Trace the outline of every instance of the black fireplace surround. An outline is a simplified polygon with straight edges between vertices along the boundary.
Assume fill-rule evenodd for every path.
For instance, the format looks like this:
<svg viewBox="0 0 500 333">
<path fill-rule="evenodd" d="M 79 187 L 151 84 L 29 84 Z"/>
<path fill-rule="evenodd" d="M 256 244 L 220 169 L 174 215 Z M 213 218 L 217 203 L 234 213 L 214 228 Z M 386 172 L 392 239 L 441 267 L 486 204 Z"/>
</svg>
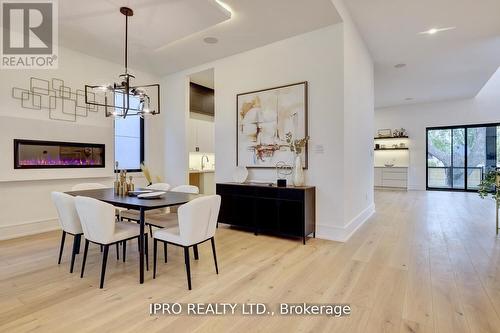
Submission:
<svg viewBox="0 0 500 333">
<path fill-rule="evenodd" d="M 14 169 L 40 169 L 63 168 L 105 168 L 105 144 L 70 142 L 46 141 L 36 140 L 14 139 Z"/>
</svg>

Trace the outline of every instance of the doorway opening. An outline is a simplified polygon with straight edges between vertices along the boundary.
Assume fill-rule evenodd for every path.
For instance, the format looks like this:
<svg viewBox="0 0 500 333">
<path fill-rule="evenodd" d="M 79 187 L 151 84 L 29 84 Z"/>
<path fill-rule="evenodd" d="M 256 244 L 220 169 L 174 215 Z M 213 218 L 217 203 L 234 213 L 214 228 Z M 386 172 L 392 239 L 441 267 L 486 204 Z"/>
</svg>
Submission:
<svg viewBox="0 0 500 333">
<path fill-rule="evenodd" d="M 214 69 L 212 68 L 189 75 L 189 108 L 188 131 L 189 174 L 189 183 L 199 187 L 200 193 L 207 194 L 215 194 L 215 104 Z"/>
</svg>

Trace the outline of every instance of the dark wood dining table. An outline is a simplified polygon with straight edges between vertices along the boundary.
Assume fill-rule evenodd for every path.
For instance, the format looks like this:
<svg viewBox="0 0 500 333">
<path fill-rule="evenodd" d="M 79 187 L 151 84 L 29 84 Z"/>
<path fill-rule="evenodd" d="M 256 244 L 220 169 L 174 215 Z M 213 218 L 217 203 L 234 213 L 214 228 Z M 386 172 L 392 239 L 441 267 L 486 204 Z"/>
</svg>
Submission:
<svg viewBox="0 0 500 333">
<path fill-rule="evenodd" d="M 135 196 L 123 196 L 115 194 L 113 188 L 108 188 L 104 189 L 99 189 L 75 191 L 70 191 L 65 193 L 74 196 L 81 196 L 90 197 L 113 205 L 119 207 L 136 210 L 140 212 L 140 217 L 139 222 L 140 226 L 139 247 L 140 251 L 139 270 L 140 274 L 139 281 L 142 285 L 144 281 L 144 246 L 145 212 L 149 210 L 181 205 L 201 196 L 199 195 L 177 192 L 167 192 L 157 199 L 142 199 Z"/>
</svg>

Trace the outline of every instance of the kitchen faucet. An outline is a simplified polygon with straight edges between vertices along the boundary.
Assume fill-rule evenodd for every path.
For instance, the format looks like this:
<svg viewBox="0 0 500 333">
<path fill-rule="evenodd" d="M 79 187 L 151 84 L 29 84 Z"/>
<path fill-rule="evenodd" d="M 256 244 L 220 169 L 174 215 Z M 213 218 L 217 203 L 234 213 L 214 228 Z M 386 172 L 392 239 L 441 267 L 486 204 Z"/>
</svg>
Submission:
<svg viewBox="0 0 500 333">
<path fill-rule="evenodd" d="M 201 170 L 204 170 L 205 166 L 204 162 L 206 157 L 206 161 L 207 163 L 209 162 L 209 158 L 208 156 L 204 154 L 203 156 L 202 154 L 201 161 Z"/>
</svg>

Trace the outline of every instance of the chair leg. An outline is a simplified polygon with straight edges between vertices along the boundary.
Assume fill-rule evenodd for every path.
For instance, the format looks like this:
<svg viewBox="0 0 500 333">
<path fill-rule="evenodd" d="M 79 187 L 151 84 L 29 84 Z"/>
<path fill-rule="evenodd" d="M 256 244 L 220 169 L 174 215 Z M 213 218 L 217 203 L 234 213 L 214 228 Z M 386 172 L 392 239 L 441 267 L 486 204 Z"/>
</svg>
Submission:
<svg viewBox="0 0 500 333">
<path fill-rule="evenodd" d="M 157 239 L 153 239 L 153 273 L 153 279 L 155 279 L 156 275 L 157 256 L 157 244 L 158 240 Z"/>
<path fill-rule="evenodd" d="M 83 278 L 84 272 L 86 261 L 88 250 L 89 245 L 89 241 L 87 240 L 85 240 L 84 254 L 82 264 L 81 274 L 80 277 Z"/>
<path fill-rule="evenodd" d="M 153 226 L 149 225 L 149 229 L 150 237 L 153 238 L 152 227 Z"/>
<path fill-rule="evenodd" d="M 163 243 L 164 247 L 163 245 L 164 253 L 164 262 L 167 263 L 167 243 L 165 242 Z"/>
<path fill-rule="evenodd" d="M 126 241 L 123 241 L 123 254 L 122 252 L 123 262 L 127 261 L 126 260 Z"/>
<path fill-rule="evenodd" d="M 67 232 L 63 231 L 60 245 L 60 249 L 59 253 L 58 264 L 62 263 L 61 262 L 62 255 L 65 241 L 66 233 Z"/>
<path fill-rule="evenodd" d="M 116 255 L 118 261 L 119 259 L 119 243 L 116 243 Z"/>
<path fill-rule="evenodd" d="M 216 255 L 215 242 L 214 237 L 212 237 L 211 240 L 212 249 L 214 260 L 216 271 L 217 275 L 218 274 L 218 270 L 217 259 Z"/>
<path fill-rule="evenodd" d="M 148 248 L 148 237 L 147 233 L 143 236 L 145 236 L 145 254 L 146 266 L 146 270 L 149 271 Z"/>
<path fill-rule="evenodd" d="M 108 253 L 109 249 L 109 245 L 104 245 L 104 250 L 102 258 L 102 266 L 100 282 L 100 289 L 102 289 L 104 285 L 104 281 L 106 268 Z"/>
<path fill-rule="evenodd" d="M 81 236 L 80 234 L 79 237 L 77 239 L 76 250 L 76 254 L 79 254 L 80 252 Z"/>
<path fill-rule="evenodd" d="M 100 250 L 101 254 L 103 251 L 103 247 L 104 246 L 100 245 Z"/>
<path fill-rule="evenodd" d="M 188 283 L 188 289 L 191 290 L 191 279 L 190 266 L 190 262 L 189 247 L 184 247 L 185 264 L 186 268 L 187 277 Z"/>
<path fill-rule="evenodd" d="M 78 251 L 80 244 L 80 239 L 81 235 L 75 235 L 74 237 L 72 253 L 70 269 L 70 273 L 73 273 L 75 258 L 75 257 L 78 252 Z"/>
<path fill-rule="evenodd" d="M 193 248 L 194 255 L 194 259 L 197 260 L 199 259 L 198 249 L 197 245 L 194 245 Z"/>
</svg>

